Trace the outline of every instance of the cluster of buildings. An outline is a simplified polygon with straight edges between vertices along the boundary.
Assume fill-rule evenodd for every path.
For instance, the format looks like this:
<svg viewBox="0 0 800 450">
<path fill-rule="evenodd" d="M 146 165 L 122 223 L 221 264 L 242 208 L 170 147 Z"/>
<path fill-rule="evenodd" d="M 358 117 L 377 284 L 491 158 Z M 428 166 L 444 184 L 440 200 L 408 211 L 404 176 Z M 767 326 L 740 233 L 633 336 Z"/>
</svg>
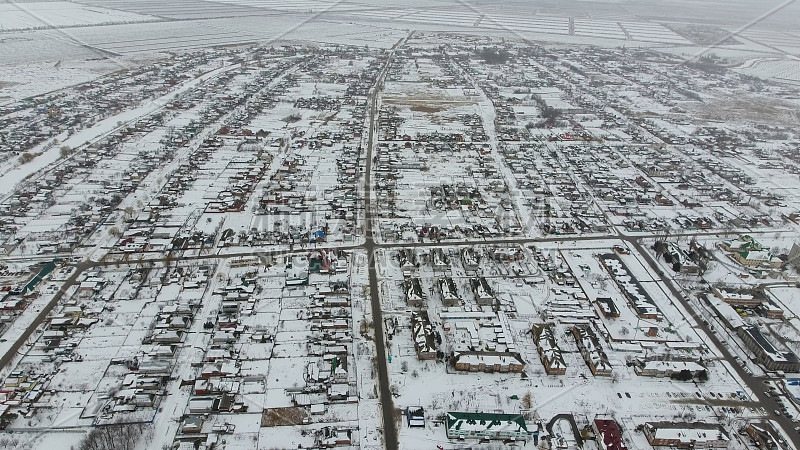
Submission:
<svg viewBox="0 0 800 450">
<path fill-rule="evenodd" d="M 79 89 L 54 92 L 25 99 L 18 102 L 5 105 L 1 111 L 0 128 L 0 152 L 6 156 L 34 150 L 37 146 L 65 132 L 71 134 L 136 105 L 163 95 L 174 89 L 182 82 L 190 78 L 189 74 L 208 63 L 214 56 L 201 51 L 182 54 L 171 60 L 158 61 L 148 65 L 120 70 L 81 85 Z"/>
<path fill-rule="evenodd" d="M 529 386 L 551 393 L 573 378 L 599 394 L 566 405 L 594 412 L 597 398 L 612 406 L 632 402 L 614 416 L 579 417 L 585 429 L 574 431 L 604 450 L 628 450 L 633 430 L 623 428 L 635 415 L 637 438 L 655 447 L 728 448 L 735 438 L 713 418 L 711 406 L 695 409 L 707 423 L 688 419 L 686 402 L 676 402 L 674 419 L 641 411 L 649 405 L 665 406 L 648 389 L 694 380 L 702 390 L 715 367 L 705 343 L 688 340 L 703 333 L 672 325 L 691 300 L 656 293 L 657 278 L 622 241 L 640 236 L 655 239 L 654 254 L 696 287 L 712 261 L 712 251 L 692 240 L 686 249 L 668 235 L 747 228 L 753 233 L 719 244 L 740 277 L 779 277 L 800 266 L 800 244 L 783 256 L 769 250 L 754 237 L 779 221 L 800 222 L 785 196 L 759 187 L 760 177 L 778 170 L 798 174 L 794 149 L 765 150 L 753 144 L 780 129 L 689 124 L 684 116 L 703 96 L 693 90 L 698 68 L 647 49 L 551 49 L 502 43 L 479 52 L 477 41 L 455 37 L 440 45 L 409 47 L 413 36 L 390 52 L 340 46 L 228 49 L 187 54 L 5 107 L 0 122 L 0 158 L 37 157 L 19 152 L 57 151 L 55 141 L 134 105 L 184 87 L 163 109 L 145 114 L 76 149 L 64 148 L 60 162 L 21 183 L 0 205 L 0 250 L 15 258 L 50 253 L 55 258 L 91 251 L 96 269 L 84 270 L 43 322 L 31 347 L 0 388 L 0 426 L 15 422 L 14 413 L 49 427 L 44 409 L 73 402 L 72 392 L 87 397 L 73 426 L 162 421 L 162 410 L 177 412 L 176 448 L 215 447 L 245 416 L 258 415 L 261 428 L 310 425 L 294 438 L 315 447 L 369 446 L 375 395 L 359 391 L 380 366 L 361 368 L 361 362 L 395 358 L 420 370 L 400 384 L 391 365 L 389 392 L 404 401 L 406 423 L 413 432 L 444 433 L 449 440 L 537 441 L 546 425 L 531 409 Z M 766 370 L 800 372 L 800 360 L 772 327 L 791 314 L 764 291 L 713 283 L 705 302 Z M 8 327 L 41 295 L 40 284 L 64 262 L 54 258 L 1 293 L 0 322 Z M 436 369 L 459 380 L 504 376 L 505 385 L 469 387 L 458 401 L 455 386 L 432 387 L 428 404 L 402 391 Z M 367 298 L 395 308 L 386 317 L 388 355 L 374 355 Z M 350 256 L 366 226 L 376 228 L 375 252 L 353 268 Z M 752 422 L 743 431 L 767 449 L 781 440 L 769 425 Z M 703 72 L 709 90 L 754 87 L 751 82 Z M 605 388 L 620 385 L 618 376 L 641 375 L 632 395 Z M 494 412 L 459 410 L 489 398 L 498 402 Z M 241 256 L 246 248 L 273 246 L 280 254 Z M 410 341 L 397 340 L 398 316 L 410 323 Z M 751 171 L 734 167 L 733 158 L 760 161 Z M 363 212 L 364 194 L 372 194 L 375 212 Z M 641 283 L 637 264 L 654 277 Z M 365 281 L 379 272 L 378 292 Z M 641 69 L 660 75 L 643 79 L 633 74 Z M 521 245 L 544 236 L 542 248 Z M 371 267 L 388 254 L 389 266 Z M 487 53 L 510 63 L 489 63 Z M 431 413 L 443 427 L 429 427 Z"/>
</svg>

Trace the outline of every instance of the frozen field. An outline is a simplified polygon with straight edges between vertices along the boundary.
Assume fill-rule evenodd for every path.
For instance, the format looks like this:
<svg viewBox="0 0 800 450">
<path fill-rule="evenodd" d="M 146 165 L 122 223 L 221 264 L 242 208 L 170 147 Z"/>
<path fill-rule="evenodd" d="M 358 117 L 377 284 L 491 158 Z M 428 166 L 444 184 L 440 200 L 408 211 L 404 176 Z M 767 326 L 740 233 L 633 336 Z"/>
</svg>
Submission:
<svg viewBox="0 0 800 450">
<path fill-rule="evenodd" d="M 709 34 L 698 34 L 682 24 L 700 15 L 719 17 L 720 13 L 705 5 L 682 5 L 679 9 L 657 5 L 645 9 L 638 5 L 621 5 L 586 2 L 565 6 L 535 5 L 524 2 L 501 4 L 490 2 L 453 3 L 441 0 L 430 2 L 379 2 L 372 0 L 354 0 L 342 2 L 315 0 L 288 3 L 271 0 L 229 0 L 213 1 L 181 0 L 166 2 L 147 0 L 121 0 L 103 1 L 87 0 L 83 2 L 45 2 L 0 4 L 0 29 L 6 32 L 0 38 L 0 65 L 71 59 L 105 58 L 112 56 L 251 43 L 293 40 L 391 46 L 405 30 L 452 31 L 497 35 L 533 41 L 565 42 L 606 46 L 678 46 L 692 49 L 686 53 L 692 54 L 705 49 Z M 795 52 L 800 46 L 797 32 L 783 20 L 795 6 L 790 4 L 781 14 L 773 15 L 738 34 L 735 40 L 721 42 L 714 52 L 737 51 L 748 48 L 777 55 L 778 63 L 746 73 L 771 78 L 793 80 L 792 70 L 781 65 L 786 53 Z M 724 16 L 747 22 L 757 10 L 738 5 L 725 11 Z M 720 25 L 712 31 L 716 37 L 737 30 Z M 53 30 L 60 27 L 69 27 L 69 33 Z M 41 33 L 23 32 L 32 29 L 46 30 Z"/>
<path fill-rule="evenodd" d="M 115 23 L 140 22 L 158 19 L 154 17 L 130 12 L 85 5 L 78 3 L 63 1 L 51 1 L 53 2 L 30 3 L 24 2 L 0 3 L 0 30 L 19 30 L 39 28 L 85 26 Z"/>
</svg>

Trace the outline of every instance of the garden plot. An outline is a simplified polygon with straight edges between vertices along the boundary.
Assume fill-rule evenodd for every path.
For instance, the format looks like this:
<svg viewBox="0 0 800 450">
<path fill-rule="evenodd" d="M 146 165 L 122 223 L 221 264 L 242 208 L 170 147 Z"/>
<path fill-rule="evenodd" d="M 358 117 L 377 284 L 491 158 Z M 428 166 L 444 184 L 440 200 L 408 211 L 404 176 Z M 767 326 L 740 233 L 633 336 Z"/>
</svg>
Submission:
<svg viewBox="0 0 800 450">
<path fill-rule="evenodd" d="M 569 19 L 565 17 L 549 16 L 538 14 L 530 18 L 497 14 L 499 15 L 488 15 L 480 23 L 482 27 L 492 29 L 498 29 L 510 31 L 518 31 L 528 33 L 569 34 Z"/>
<path fill-rule="evenodd" d="M 398 128 L 398 134 L 414 136 L 420 134 L 428 134 L 435 131 L 446 134 L 463 132 L 465 128 L 461 122 L 455 119 L 459 115 L 476 114 L 479 110 L 473 101 L 461 99 L 452 99 L 434 95 L 429 96 L 422 93 L 400 98 L 394 97 L 388 97 L 383 100 L 387 106 L 395 106 L 399 108 L 397 115 L 403 120 L 403 124 Z"/>
<path fill-rule="evenodd" d="M 413 135 L 419 132 L 428 132 L 432 123 L 440 133 L 445 133 L 461 131 L 462 127 L 451 128 L 447 127 L 447 122 L 459 114 L 472 114 L 477 113 L 475 100 L 464 95 L 464 88 L 458 85 L 452 74 L 444 71 L 442 66 L 434 63 L 428 59 L 420 59 L 413 64 L 409 63 L 402 67 L 397 80 L 387 81 L 382 100 L 385 104 L 398 107 L 408 122 L 397 134 L 408 134 Z"/>
<path fill-rule="evenodd" d="M 562 110 L 571 110 L 575 109 L 574 105 L 570 104 L 568 100 L 565 100 L 566 94 L 557 87 L 548 87 L 546 88 L 533 89 L 530 93 L 537 95 L 544 101 L 547 106 Z"/>
<path fill-rule="evenodd" d="M 788 215 L 800 209 L 800 201 L 797 200 L 800 189 L 794 181 L 797 179 L 797 174 L 789 172 L 781 159 L 776 156 L 771 159 L 766 158 L 764 154 L 772 154 L 774 150 L 766 147 L 760 157 L 755 154 L 741 154 L 734 158 L 725 158 L 724 160 L 737 167 L 748 176 L 755 180 L 760 189 L 767 189 L 771 192 L 781 197 L 781 204 L 774 204 L 768 205 L 770 217 L 776 220 L 780 213 Z M 750 208 L 745 209 L 751 215 L 754 211 Z"/>
<path fill-rule="evenodd" d="M 649 42 L 659 42 L 675 44 L 686 44 L 690 42 L 687 39 L 679 35 L 662 25 L 657 23 L 641 22 L 626 22 L 621 22 L 621 25 L 631 37 L 634 40 Z"/>
<path fill-rule="evenodd" d="M 473 12 L 465 12 L 457 11 L 453 12 L 447 11 L 427 10 L 429 11 L 416 11 L 401 15 L 393 19 L 398 21 L 419 23 L 468 27 L 472 27 L 481 16 Z"/>
<path fill-rule="evenodd" d="M 114 25 L 103 27 L 77 28 L 70 31 L 75 37 L 95 48 L 118 55 L 134 55 L 147 52 L 156 52 L 183 49 L 203 48 L 256 42 L 261 38 L 258 34 L 240 31 L 229 28 L 215 26 L 205 22 L 193 23 L 179 22 L 162 22 L 144 23 L 132 25 Z"/>
<path fill-rule="evenodd" d="M 24 237 L 28 234 L 47 233 L 56 231 L 66 226 L 70 218 L 69 214 L 52 214 L 54 211 L 45 211 L 43 216 L 32 220 L 18 229 L 18 236 Z"/>
<path fill-rule="evenodd" d="M 396 21 L 415 13 L 417 11 L 405 9 L 386 8 L 382 8 L 379 10 L 367 10 L 359 12 L 359 17 L 375 21 Z"/>
<path fill-rule="evenodd" d="M 251 7 L 234 5 L 230 3 L 189 0 L 175 0 L 168 2 L 137 1 L 131 0 L 83 0 L 83 3 L 106 7 L 126 11 L 133 11 L 140 14 L 175 19 L 195 19 L 223 17 L 251 16 L 259 11 Z"/>
<path fill-rule="evenodd" d="M 787 33 L 774 30 L 755 29 L 751 28 L 741 33 L 741 37 L 757 43 L 771 46 L 787 52 L 793 52 L 800 48 L 800 37 L 795 33 Z"/>
<path fill-rule="evenodd" d="M 264 9 L 292 12 L 303 12 L 303 13 L 320 11 L 331 12 L 336 12 L 337 10 L 352 11 L 353 8 L 360 10 L 366 6 L 359 3 L 347 2 L 337 2 L 321 0 L 301 0 L 288 5 L 284 2 L 277 0 L 219 0 L 220 3 Z"/>
<path fill-rule="evenodd" d="M 595 36 L 603 38 L 620 39 L 625 39 L 626 37 L 624 31 L 617 22 L 604 21 L 598 20 L 594 20 L 574 19 L 574 31 L 575 35 L 586 36 Z"/>
</svg>

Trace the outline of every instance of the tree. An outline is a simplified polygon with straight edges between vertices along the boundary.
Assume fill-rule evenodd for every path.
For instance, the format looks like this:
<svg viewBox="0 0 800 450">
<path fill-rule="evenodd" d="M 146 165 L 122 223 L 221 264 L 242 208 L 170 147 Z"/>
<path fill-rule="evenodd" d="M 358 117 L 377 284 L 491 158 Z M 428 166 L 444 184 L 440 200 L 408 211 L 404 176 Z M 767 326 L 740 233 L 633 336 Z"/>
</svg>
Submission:
<svg viewBox="0 0 800 450">
<path fill-rule="evenodd" d="M 522 407 L 527 410 L 532 408 L 532 397 L 530 392 L 527 392 L 523 397 L 521 401 L 522 403 Z"/>
<path fill-rule="evenodd" d="M 138 443 L 144 430 L 143 424 L 113 424 L 115 425 L 100 426 L 92 429 L 78 446 L 77 450 L 133 450 Z"/>
<path fill-rule="evenodd" d="M 693 376 L 691 371 L 687 369 L 683 369 L 678 373 L 677 374 L 673 373 L 671 376 L 672 379 L 680 381 L 688 381 L 692 380 Z"/>
<path fill-rule="evenodd" d="M 487 64 L 505 64 L 508 60 L 510 56 L 508 52 L 503 49 L 498 49 L 486 47 L 480 53 L 481 56 Z"/>
<path fill-rule="evenodd" d="M 35 158 L 35 155 L 29 152 L 25 152 L 20 155 L 19 160 L 20 164 L 25 164 L 31 161 Z"/>
<path fill-rule="evenodd" d="M 282 119 L 281 120 L 287 123 L 293 123 L 301 120 L 302 116 L 298 114 L 292 114 L 288 116 L 287 116 Z"/>
<path fill-rule="evenodd" d="M 62 158 L 65 158 L 72 154 L 73 150 L 71 147 L 65 145 L 60 147 L 59 151 Z"/>
</svg>

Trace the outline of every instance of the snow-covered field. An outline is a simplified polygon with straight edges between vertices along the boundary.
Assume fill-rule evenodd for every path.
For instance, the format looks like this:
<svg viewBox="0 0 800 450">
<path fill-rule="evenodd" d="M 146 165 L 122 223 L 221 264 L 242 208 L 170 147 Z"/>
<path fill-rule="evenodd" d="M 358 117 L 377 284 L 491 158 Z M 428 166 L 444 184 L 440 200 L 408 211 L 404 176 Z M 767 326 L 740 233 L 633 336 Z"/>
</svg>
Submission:
<svg viewBox="0 0 800 450">
<path fill-rule="evenodd" d="M 98 25 L 116 23 L 139 22 L 158 19 L 156 17 L 148 16 L 119 10 L 83 5 L 79 3 L 63 1 L 48 1 L 46 2 L 18 2 L 0 3 L 0 30 L 7 31 L 40 28 L 54 28 Z"/>
</svg>

